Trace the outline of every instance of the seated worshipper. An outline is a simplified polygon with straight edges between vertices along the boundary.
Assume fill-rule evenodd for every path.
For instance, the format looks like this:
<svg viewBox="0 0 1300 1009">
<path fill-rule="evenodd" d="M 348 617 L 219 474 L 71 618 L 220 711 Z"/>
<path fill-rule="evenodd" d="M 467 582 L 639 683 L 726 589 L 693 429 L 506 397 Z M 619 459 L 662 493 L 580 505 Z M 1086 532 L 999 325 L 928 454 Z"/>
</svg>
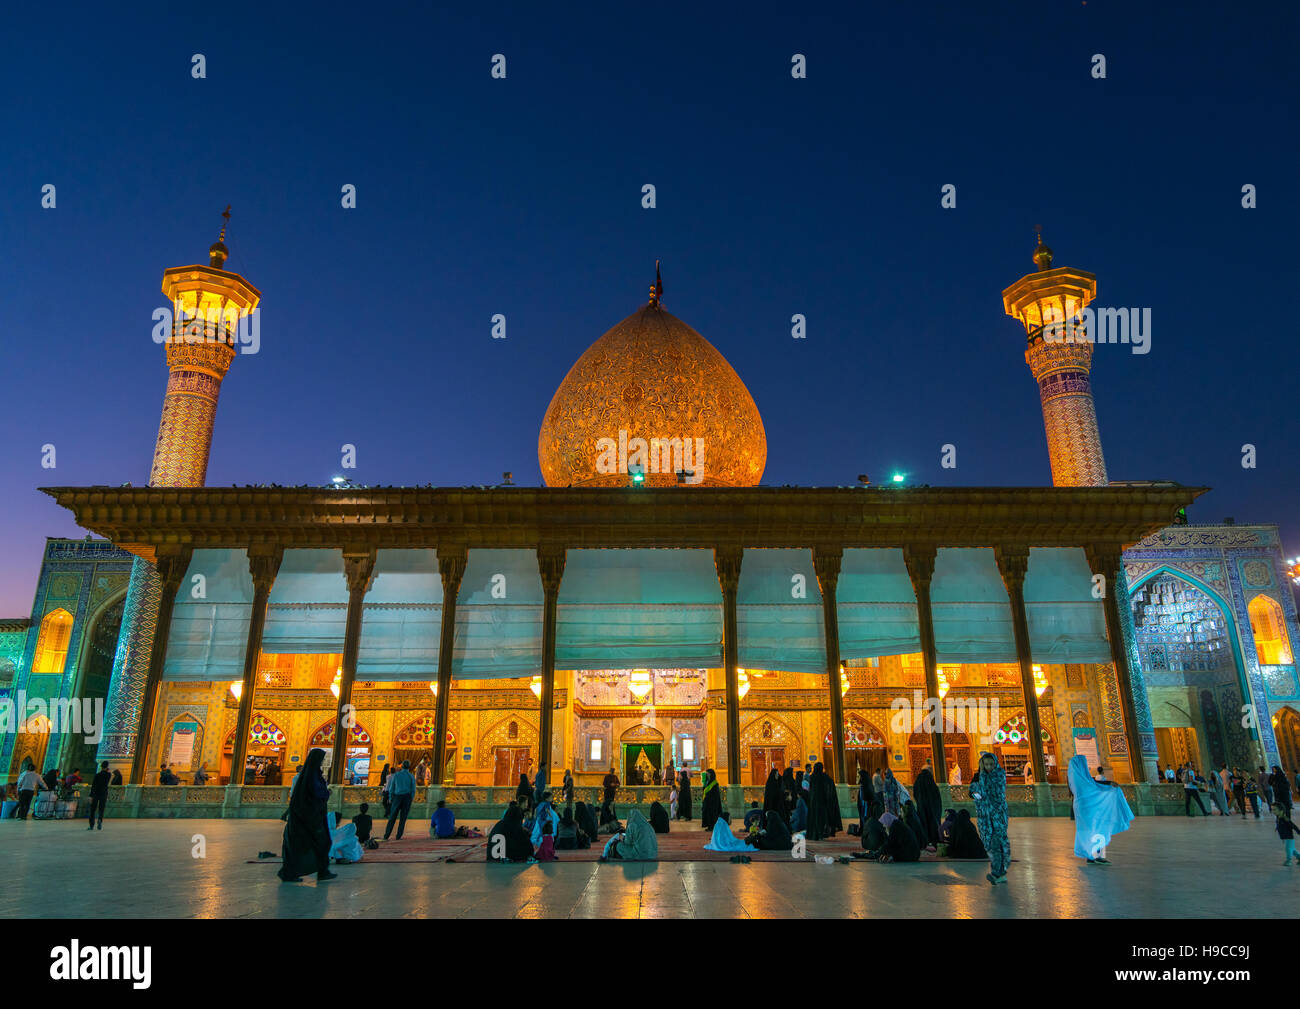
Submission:
<svg viewBox="0 0 1300 1009">
<path fill-rule="evenodd" d="M 518 802 L 511 802 L 501 819 L 488 832 L 487 861 L 526 862 L 533 857 L 533 848 L 528 833 L 524 830 L 522 810 Z"/>
<path fill-rule="evenodd" d="M 535 814 L 531 831 L 531 840 L 534 847 L 541 846 L 545 825 L 550 824 L 552 835 L 560 820 L 551 801 L 552 793 L 548 791 L 543 793 Z"/>
<path fill-rule="evenodd" d="M 574 810 L 574 819 L 580 832 L 586 835 L 589 843 L 595 840 L 599 832 L 596 818 L 591 809 L 585 802 L 577 801 Z"/>
<path fill-rule="evenodd" d="M 751 807 L 745 814 L 743 822 L 743 826 L 746 831 L 750 830 L 754 824 L 763 824 L 763 810 L 759 809 L 759 804 L 755 801 L 751 803 Z"/>
<path fill-rule="evenodd" d="M 669 813 L 657 799 L 650 807 L 649 821 L 656 834 L 665 834 L 669 833 Z"/>
<path fill-rule="evenodd" d="M 882 826 L 880 818 L 883 813 L 883 804 L 878 800 L 873 802 L 863 823 L 861 846 L 871 859 L 878 857 L 883 849 L 887 838 L 887 830 Z"/>
<path fill-rule="evenodd" d="M 729 852 L 748 852 L 750 847 L 745 841 L 737 837 L 732 833 L 729 825 L 726 821 L 719 819 L 715 823 L 710 841 L 704 846 L 705 850 Z"/>
<path fill-rule="evenodd" d="M 783 817 L 777 810 L 769 810 L 766 814 L 766 825 L 764 829 L 748 838 L 748 843 L 752 844 L 757 850 L 774 851 L 789 851 L 793 848 L 792 834 Z"/>
<path fill-rule="evenodd" d="M 1076 825 L 1074 853 L 1091 864 L 1109 864 L 1104 854 L 1113 835 L 1128 830 L 1134 817 L 1121 788 L 1109 783 L 1096 782 L 1088 773 L 1086 758 L 1077 754 L 1069 763 L 1067 771 L 1071 789 L 1074 795 L 1074 809 Z"/>
<path fill-rule="evenodd" d="M 639 810 L 633 809 L 629 815 L 626 831 L 614 836 L 607 843 L 601 857 L 609 860 L 642 861 L 657 860 L 658 854 L 657 838 L 653 829 Z"/>
<path fill-rule="evenodd" d="M 802 832 L 806 830 L 808 817 L 808 809 L 806 801 L 803 795 L 800 795 L 797 800 L 794 812 L 791 819 L 791 829 L 792 833 Z"/>
<path fill-rule="evenodd" d="M 553 824 L 551 820 L 547 820 L 542 827 L 541 842 L 537 850 L 536 857 L 539 862 L 549 862 L 556 861 L 555 846 L 555 837 L 553 831 Z"/>
<path fill-rule="evenodd" d="M 449 839 L 456 836 L 455 816 L 453 811 L 446 805 L 445 800 L 440 799 L 431 818 L 430 835 L 440 839 Z"/>
<path fill-rule="evenodd" d="M 956 811 L 950 808 L 944 811 L 944 819 L 940 822 L 938 835 L 939 843 L 944 844 L 950 843 L 952 827 L 956 817 Z"/>
<path fill-rule="evenodd" d="M 602 802 L 599 814 L 600 819 L 599 832 L 603 834 L 617 834 L 622 832 L 624 828 L 617 818 L 612 799 L 607 799 Z"/>
<path fill-rule="evenodd" d="M 946 853 L 947 857 L 954 858 L 984 860 L 988 858 L 987 851 L 971 818 L 969 810 L 963 809 L 957 813 L 952 822 Z"/>
<path fill-rule="evenodd" d="M 566 807 L 561 815 L 558 828 L 555 835 L 555 849 L 560 850 L 572 850 L 590 847 L 591 839 L 578 824 L 572 808 Z"/>
<path fill-rule="evenodd" d="M 922 848 L 928 846 L 928 835 L 920 819 L 913 800 L 909 800 L 904 804 L 902 818 L 917 839 Z"/>
<path fill-rule="evenodd" d="M 898 818 L 890 825 L 885 845 L 880 859 L 881 863 L 902 862 L 916 862 L 920 860 L 920 844 L 912 830 L 903 819 Z"/>
<path fill-rule="evenodd" d="M 347 821 L 340 824 L 338 814 L 330 813 L 331 825 L 331 846 L 329 850 L 329 857 L 341 863 L 353 863 L 361 861 L 363 857 L 363 848 L 357 837 L 357 828 L 355 823 Z"/>
<path fill-rule="evenodd" d="M 358 814 L 351 819 L 356 828 L 356 838 L 363 845 L 370 841 L 373 822 L 372 817 L 368 815 L 369 803 L 361 803 Z"/>
</svg>

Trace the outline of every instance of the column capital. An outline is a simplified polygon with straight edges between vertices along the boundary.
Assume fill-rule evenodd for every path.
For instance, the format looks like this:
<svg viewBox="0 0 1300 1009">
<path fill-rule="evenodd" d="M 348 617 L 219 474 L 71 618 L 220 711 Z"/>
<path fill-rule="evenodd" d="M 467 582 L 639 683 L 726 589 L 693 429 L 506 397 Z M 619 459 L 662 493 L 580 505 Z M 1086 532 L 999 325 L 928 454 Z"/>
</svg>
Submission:
<svg viewBox="0 0 1300 1009">
<path fill-rule="evenodd" d="M 174 596 L 184 579 L 192 558 L 193 549 L 187 545 L 173 548 L 159 546 L 155 559 L 155 567 L 162 584 L 165 596 Z"/>
<path fill-rule="evenodd" d="M 466 569 L 468 550 L 464 544 L 440 544 L 437 549 L 438 566 L 443 586 L 444 600 L 449 597 L 454 599 L 457 594 Z"/>
<path fill-rule="evenodd" d="M 1020 545 L 999 545 L 994 547 L 995 558 L 1000 574 L 1009 594 L 1023 590 L 1029 557 L 1029 547 Z"/>
<path fill-rule="evenodd" d="M 836 589 L 841 569 L 843 553 L 843 548 L 839 546 L 819 546 L 813 548 L 812 554 L 815 572 L 823 596 L 833 593 Z"/>
<path fill-rule="evenodd" d="M 903 548 L 904 561 L 915 592 L 919 594 L 923 586 L 927 592 L 933 575 L 937 553 L 937 549 L 934 545 L 908 545 Z"/>
<path fill-rule="evenodd" d="M 1085 553 L 1092 573 L 1104 575 L 1108 583 L 1116 580 L 1119 573 L 1122 559 L 1122 547 L 1117 544 L 1095 544 L 1084 547 Z"/>
<path fill-rule="evenodd" d="M 737 592 L 743 555 L 743 547 L 736 545 L 716 546 L 714 552 L 715 566 L 718 576 L 721 589 L 724 594 Z"/>
<path fill-rule="evenodd" d="M 375 548 L 351 549 L 345 547 L 343 551 L 344 575 L 350 593 L 359 591 L 363 592 L 367 591 L 374 572 L 377 554 Z"/>
<path fill-rule="evenodd" d="M 276 577 L 283 558 L 283 547 L 260 545 L 248 547 L 247 554 L 250 575 L 253 582 L 255 593 L 269 593 Z"/>
<path fill-rule="evenodd" d="M 557 545 L 542 545 L 537 548 L 537 556 L 539 571 L 544 591 L 548 597 L 557 596 L 565 568 L 567 553 L 565 547 Z"/>
</svg>

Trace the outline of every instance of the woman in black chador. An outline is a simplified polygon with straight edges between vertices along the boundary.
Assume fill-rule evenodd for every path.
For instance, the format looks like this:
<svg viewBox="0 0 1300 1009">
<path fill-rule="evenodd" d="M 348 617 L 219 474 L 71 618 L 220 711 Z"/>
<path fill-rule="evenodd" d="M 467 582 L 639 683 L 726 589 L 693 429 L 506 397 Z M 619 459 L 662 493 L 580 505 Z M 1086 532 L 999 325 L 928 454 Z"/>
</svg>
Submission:
<svg viewBox="0 0 1300 1009">
<path fill-rule="evenodd" d="M 826 786 L 829 780 L 825 773 L 821 762 L 816 762 L 809 778 L 809 788 L 807 792 L 808 818 L 806 829 L 806 839 L 812 841 L 824 840 L 828 835 L 829 827 L 829 805 Z"/>
<path fill-rule="evenodd" d="M 310 751 L 292 789 L 282 843 L 282 865 L 277 875 L 285 882 L 298 882 L 304 874 L 315 871 L 320 881 L 336 878 L 337 874 L 329 871 L 329 853 L 331 842 L 326 809 L 330 793 L 321 770 L 325 754 L 323 749 L 316 748 Z"/>
<path fill-rule="evenodd" d="M 678 783 L 677 819 L 689 821 L 692 817 L 691 779 L 688 770 L 684 769 L 680 772 Z"/>
<path fill-rule="evenodd" d="M 486 857 L 488 861 L 500 861 L 525 862 L 533 856 L 534 852 L 528 832 L 523 828 L 523 815 L 520 805 L 513 801 L 507 808 L 502 818 L 488 831 L 488 849 Z"/>
<path fill-rule="evenodd" d="M 775 811 L 784 817 L 785 813 L 785 805 L 781 790 L 780 777 L 774 767 L 770 771 L 764 790 L 763 809 L 764 815 L 769 811 Z"/>
<path fill-rule="evenodd" d="M 521 773 L 519 783 L 516 791 L 515 802 L 519 804 L 522 813 L 532 808 L 533 801 L 533 786 L 529 781 L 526 773 Z"/>
<path fill-rule="evenodd" d="M 844 830 L 840 810 L 838 791 L 833 778 L 824 772 L 822 786 L 826 798 L 827 808 L 827 837 L 833 837 Z"/>
<path fill-rule="evenodd" d="M 942 798 L 930 768 L 926 767 L 919 772 L 914 782 L 913 791 L 919 820 L 926 834 L 918 839 L 923 846 L 939 844 L 939 827 L 942 816 Z"/>
<path fill-rule="evenodd" d="M 711 832 L 722 811 L 721 791 L 714 770 L 710 768 L 704 772 L 701 823 L 702 829 Z"/>
<path fill-rule="evenodd" d="M 788 823 L 793 814 L 798 798 L 793 769 L 787 765 L 781 776 L 781 785 L 782 793 L 785 804 L 785 815 Z"/>
</svg>

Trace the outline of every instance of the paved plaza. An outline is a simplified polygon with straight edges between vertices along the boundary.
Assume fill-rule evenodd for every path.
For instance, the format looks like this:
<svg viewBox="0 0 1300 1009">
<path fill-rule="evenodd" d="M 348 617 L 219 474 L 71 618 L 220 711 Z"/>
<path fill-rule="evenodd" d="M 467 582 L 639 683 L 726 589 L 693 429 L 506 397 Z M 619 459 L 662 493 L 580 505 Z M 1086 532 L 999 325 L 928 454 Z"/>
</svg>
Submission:
<svg viewBox="0 0 1300 1009">
<path fill-rule="evenodd" d="M 1300 893 L 1300 868 L 1285 868 L 1272 819 L 1147 817 L 1116 838 L 1109 866 L 1088 866 L 1072 854 L 1073 823 L 1067 819 L 1021 819 L 1011 821 L 1013 863 L 1007 885 L 993 888 L 984 880 L 987 864 L 934 862 L 905 865 L 785 863 L 559 863 L 525 865 L 400 863 L 338 866 L 339 879 L 325 883 L 282 884 L 273 865 L 248 863 L 261 849 L 279 852 L 282 824 L 277 820 L 107 820 L 103 831 L 86 832 L 83 821 L 0 821 L 1 917 L 280 917 L 760 918 L 1023 917 L 1155 918 L 1292 917 L 1295 902 L 1274 896 L 1292 886 Z M 206 838 L 206 858 L 191 857 L 196 833 Z"/>
</svg>

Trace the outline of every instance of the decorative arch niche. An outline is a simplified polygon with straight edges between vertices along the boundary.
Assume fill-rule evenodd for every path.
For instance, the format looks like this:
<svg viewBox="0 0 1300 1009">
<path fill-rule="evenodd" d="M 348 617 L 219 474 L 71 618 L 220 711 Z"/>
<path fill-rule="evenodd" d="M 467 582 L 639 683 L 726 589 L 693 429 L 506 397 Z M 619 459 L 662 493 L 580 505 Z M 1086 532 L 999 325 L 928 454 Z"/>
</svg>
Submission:
<svg viewBox="0 0 1300 1009">
<path fill-rule="evenodd" d="M 1248 614 L 1258 660 L 1261 665 L 1286 665 L 1293 663 L 1293 654 L 1283 611 L 1279 603 L 1268 595 L 1259 594 L 1249 601 Z"/>
</svg>

